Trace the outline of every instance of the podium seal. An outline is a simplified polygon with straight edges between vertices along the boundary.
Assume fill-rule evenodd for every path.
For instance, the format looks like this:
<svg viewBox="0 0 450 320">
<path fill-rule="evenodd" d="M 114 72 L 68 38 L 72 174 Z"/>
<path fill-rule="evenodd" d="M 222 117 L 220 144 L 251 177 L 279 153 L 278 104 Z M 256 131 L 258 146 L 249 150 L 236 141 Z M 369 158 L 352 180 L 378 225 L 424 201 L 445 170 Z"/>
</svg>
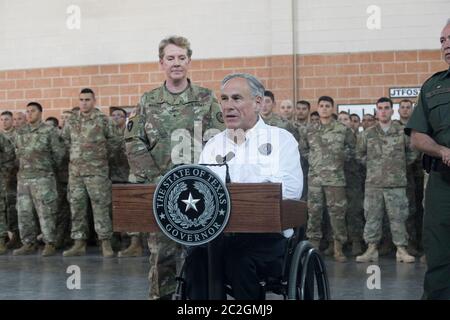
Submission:
<svg viewBox="0 0 450 320">
<path fill-rule="evenodd" d="M 153 206 L 153 212 L 156 220 L 162 232 L 174 241 L 184 245 L 193 246 L 205 244 L 217 237 L 224 230 L 229 218 L 231 206 L 229 193 L 225 185 L 216 174 L 206 167 L 198 165 L 181 165 L 169 171 L 158 184 L 154 193 Z"/>
</svg>

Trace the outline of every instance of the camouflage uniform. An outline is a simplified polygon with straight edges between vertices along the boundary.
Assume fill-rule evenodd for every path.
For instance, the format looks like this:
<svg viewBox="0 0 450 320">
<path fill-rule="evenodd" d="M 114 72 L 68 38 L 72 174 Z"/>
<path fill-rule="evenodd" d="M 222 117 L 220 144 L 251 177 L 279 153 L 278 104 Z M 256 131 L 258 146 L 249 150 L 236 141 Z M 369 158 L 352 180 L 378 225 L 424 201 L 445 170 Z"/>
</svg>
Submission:
<svg viewBox="0 0 450 320">
<path fill-rule="evenodd" d="M 293 122 L 284 119 L 280 116 L 279 115 L 272 112 L 268 117 L 265 117 L 261 116 L 264 122 L 269 125 L 285 129 L 286 130 L 292 134 L 297 141 L 299 140 L 299 135 L 298 131 Z"/>
<path fill-rule="evenodd" d="M 321 223 L 323 211 L 326 204 L 330 217 L 334 240 L 344 244 L 347 240 L 347 231 L 345 218 L 347 207 L 347 202 L 345 190 L 346 182 L 344 171 L 344 162 L 354 157 L 355 137 L 351 130 L 333 119 L 329 124 L 308 125 L 306 137 L 300 137 L 304 140 L 299 144 L 306 150 L 302 150 L 303 154 L 308 156 L 309 165 L 308 182 L 308 212 L 307 237 L 312 240 L 319 241 L 322 237 Z"/>
<path fill-rule="evenodd" d="M 407 183 L 406 174 L 406 167 L 416 159 L 417 154 L 410 149 L 407 137 L 403 132 L 403 126 L 393 121 L 386 134 L 379 124 L 369 128 L 363 133 L 362 138 L 358 141 L 357 154 L 357 158 L 361 161 L 366 164 L 367 172 L 365 183 L 365 195 L 364 206 L 366 222 L 364 229 L 364 241 L 369 244 L 373 243 L 376 244 L 381 240 L 382 234 L 381 229 L 383 216 L 386 209 L 389 218 L 393 241 L 396 246 L 407 246 L 407 234 L 405 226 L 405 222 L 408 216 L 408 200 L 406 196 L 406 187 Z"/>
<path fill-rule="evenodd" d="M 14 148 L 11 142 L 4 134 L 0 133 L 0 240 L 4 240 L 7 236 L 7 223 L 6 214 L 7 210 L 6 205 L 6 194 L 7 190 L 6 179 L 14 166 Z"/>
<path fill-rule="evenodd" d="M 117 154 L 110 158 L 110 164 L 109 162 L 110 170 L 110 178 L 113 183 L 124 183 L 128 182 L 130 168 L 129 167 L 128 160 L 126 154 L 125 148 L 125 144 L 122 143 L 122 146 L 117 150 L 118 152 Z M 123 128 L 117 128 L 120 135 L 124 136 L 125 131 L 125 127 Z"/>
<path fill-rule="evenodd" d="M 111 181 L 109 177 L 109 169 L 108 162 L 111 157 L 115 156 L 122 145 L 122 137 L 119 133 L 116 126 L 107 116 L 97 109 L 93 109 L 89 114 L 77 113 L 70 116 L 62 132 L 62 136 L 66 145 L 70 148 L 69 181 L 68 185 L 72 228 L 71 237 L 75 240 L 86 240 L 89 234 L 88 219 L 88 205 L 89 199 L 92 206 L 95 230 L 100 240 L 110 240 L 112 235 L 111 206 Z"/>
<path fill-rule="evenodd" d="M 189 82 L 189 86 L 180 94 L 171 94 L 164 85 L 144 94 L 141 99 L 138 114 L 129 119 L 125 136 L 127 153 L 130 166 L 130 181 L 140 183 L 157 183 L 167 171 L 171 169 L 174 164 L 172 159 L 173 147 L 179 143 L 178 139 L 174 142 L 170 136 L 178 129 L 186 129 L 190 135 L 189 146 L 191 146 L 191 137 L 193 137 L 196 144 L 202 146 L 202 141 L 198 141 L 194 135 L 194 123 L 199 122 L 204 134 L 207 128 L 216 128 L 220 131 L 224 128 L 222 115 L 220 111 L 220 107 L 211 90 L 194 85 Z M 151 252 L 149 278 L 150 286 L 149 299 L 156 299 L 172 293 L 175 288 L 175 276 L 181 265 L 182 257 L 181 247 L 161 233 L 151 233 L 148 238 L 148 245 Z M 191 162 L 198 161 L 194 156 L 195 147 L 191 149 Z"/>
<path fill-rule="evenodd" d="M 70 231 L 71 219 L 70 206 L 68 200 L 68 182 L 69 174 L 68 170 L 69 162 L 69 154 L 67 147 L 61 164 L 57 170 L 57 178 L 58 200 L 58 207 L 56 221 L 56 231 L 57 247 L 63 247 L 65 243 L 70 237 Z"/>
<path fill-rule="evenodd" d="M 55 169 L 60 165 L 65 152 L 63 143 L 56 129 L 42 122 L 35 126 L 26 125 L 18 131 L 15 142 L 16 150 L 16 154 L 19 159 L 18 186 L 18 220 L 21 239 L 24 244 L 31 244 L 35 242 L 38 234 L 38 226 L 35 219 L 34 211 L 36 211 L 39 220 L 39 224 L 46 243 L 55 243 L 56 239 L 56 220 L 57 202 L 58 196 L 55 177 Z"/>
<path fill-rule="evenodd" d="M 7 176 L 5 176 L 7 193 L 7 218 L 8 230 L 13 233 L 17 234 L 19 233 L 17 211 L 16 207 L 17 197 L 17 181 L 18 163 L 18 159 L 16 159 L 15 164 L 11 171 L 9 171 Z M 3 134 L 14 144 L 16 134 L 16 130 L 14 128 L 8 131 L 3 131 Z"/>
<path fill-rule="evenodd" d="M 300 143 L 305 143 L 306 139 L 301 139 L 301 137 L 306 137 L 308 124 L 307 122 L 301 123 L 297 121 L 293 123 L 293 124 L 297 132 L 298 137 L 299 149 L 301 159 L 300 159 L 303 172 L 303 189 L 301 199 L 303 200 L 307 200 L 308 184 L 308 174 L 309 166 L 307 158 L 308 160 L 308 154 L 305 155 L 301 152 L 306 152 L 307 148 L 303 145 L 300 145 Z"/>
<path fill-rule="evenodd" d="M 346 192 L 348 204 L 346 217 L 349 240 L 353 243 L 363 241 L 364 217 L 363 203 L 364 199 L 363 197 L 364 193 L 363 191 L 364 177 L 364 169 L 362 165 L 355 160 L 355 157 L 345 162 L 344 169 L 346 181 Z M 357 141 L 359 135 L 355 135 Z"/>
</svg>

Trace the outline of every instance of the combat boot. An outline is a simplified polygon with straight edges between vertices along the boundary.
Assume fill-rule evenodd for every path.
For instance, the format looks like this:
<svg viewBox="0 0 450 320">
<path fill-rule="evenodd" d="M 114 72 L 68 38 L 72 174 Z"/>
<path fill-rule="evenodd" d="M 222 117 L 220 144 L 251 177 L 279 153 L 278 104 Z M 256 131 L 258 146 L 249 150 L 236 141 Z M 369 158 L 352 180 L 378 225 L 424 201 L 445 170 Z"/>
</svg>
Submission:
<svg viewBox="0 0 450 320">
<path fill-rule="evenodd" d="M 0 255 L 2 255 L 6 253 L 7 252 L 7 248 L 5 244 L 5 239 L 0 239 Z"/>
<path fill-rule="evenodd" d="M 320 245 L 320 240 L 312 239 L 310 239 L 308 240 L 313 247 L 318 251 L 319 251 Z"/>
<path fill-rule="evenodd" d="M 334 242 L 334 257 L 337 262 L 346 262 L 347 260 L 347 259 L 343 252 L 343 247 L 342 243 L 336 240 Z"/>
<path fill-rule="evenodd" d="M 111 242 L 108 238 L 107 240 L 102 240 L 102 251 L 103 257 L 108 258 L 114 257 L 114 253 L 111 246 Z"/>
<path fill-rule="evenodd" d="M 368 248 L 364 254 L 356 257 L 356 262 L 377 262 L 378 260 L 378 252 L 377 247 L 375 243 L 369 243 L 368 246 Z"/>
<path fill-rule="evenodd" d="M 19 234 L 17 232 L 13 232 L 11 237 L 7 244 L 7 249 L 16 249 L 21 247 L 22 245 Z"/>
<path fill-rule="evenodd" d="M 43 251 L 41 255 L 44 257 L 55 255 L 56 251 L 55 246 L 53 243 L 46 243 Z"/>
<path fill-rule="evenodd" d="M 131 242 L 130 246 L 126 249 L 118 253 L 118 257 L 138 257 L 142 256 L 143 250 L 141 242 L 139 237 L 133 236 L 131 238 Z"/>
<path fill-rule="evenodd" d="M 86 241 L 84 240 L 75 240 L 75 241 L 74 245 L 70 249 L 63 252 L 63 256 L 66 257 L 77 256 L 81 256 L 86 254 Z"/>
<path fill-rule="evenodd" d="M 24 243 L 21 248 L 17 249 L 16 248 L 13 252 L 13 255 L 29 255 L 37 252 L 37 245 L 33 243 Z"/>
<path fill-rule="evenodd" d="M 351 254 L 354 256 L 362 255 L 363 251 L 360 239 L 352 242 L 352 250 Z"/>
<path fill-rule="evenodd" d="M 405 248 L 406 247 L 398 246 L 397 249 L 396 255 L 396 259 L 398 262 L 411 263 L 415 262 L 415 257 L 409 255 Z"/>
</svg>

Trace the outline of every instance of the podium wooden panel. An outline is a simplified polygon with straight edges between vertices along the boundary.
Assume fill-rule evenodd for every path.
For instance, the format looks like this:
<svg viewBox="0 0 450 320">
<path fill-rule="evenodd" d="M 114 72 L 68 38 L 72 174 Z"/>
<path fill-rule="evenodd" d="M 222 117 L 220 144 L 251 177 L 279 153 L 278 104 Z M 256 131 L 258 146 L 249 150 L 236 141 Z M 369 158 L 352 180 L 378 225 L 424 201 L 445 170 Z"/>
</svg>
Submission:
<svg viewBox="0 0 450 320">
<path fill-rule="evenodd" d="M 224 232 L 248 232 L 252 233 L 279 232 L 288 228 L 300 226 L 306 224 L 306 203 L 302 201 L 286 200 L 281 200 L 281 184 L 277 183 L 232 183 L 227 185 L 231 200 L 231 211 L 230 218 Z M 116 232 L 158 232 L 159 228 L 154 218 L 152 206 L 154 193 L 156 186 L 148 184 L 114 184 L 112 188 L 113 208 L 113 227 Z"/>
</svg>

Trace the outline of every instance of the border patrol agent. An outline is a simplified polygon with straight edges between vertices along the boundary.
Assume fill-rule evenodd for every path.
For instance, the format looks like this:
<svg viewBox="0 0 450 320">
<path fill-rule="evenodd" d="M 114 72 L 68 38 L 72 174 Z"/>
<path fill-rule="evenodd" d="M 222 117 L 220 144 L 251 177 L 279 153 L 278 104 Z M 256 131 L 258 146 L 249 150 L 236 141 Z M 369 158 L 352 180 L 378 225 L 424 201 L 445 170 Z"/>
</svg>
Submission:
<svg viewBox="0 0 450 320">
<path fill-rule="evenodd" d="M 436 73 L 423 84 L 416 107 L 405 129 L 405 133 L 411 136 L 411 142 L 413 147 L 424 153 L 424 168 L 430 173 L 425 194 L 425 205 L 423 239 L 424 249 L 428 267 L 425 275 L 423 299 L 450 299 L 450 182 L 450 68 L 448 70 Z M 445 61 L 450 67 L 450 18 L 441 33 L 440 42 Z"/>
</svg>

